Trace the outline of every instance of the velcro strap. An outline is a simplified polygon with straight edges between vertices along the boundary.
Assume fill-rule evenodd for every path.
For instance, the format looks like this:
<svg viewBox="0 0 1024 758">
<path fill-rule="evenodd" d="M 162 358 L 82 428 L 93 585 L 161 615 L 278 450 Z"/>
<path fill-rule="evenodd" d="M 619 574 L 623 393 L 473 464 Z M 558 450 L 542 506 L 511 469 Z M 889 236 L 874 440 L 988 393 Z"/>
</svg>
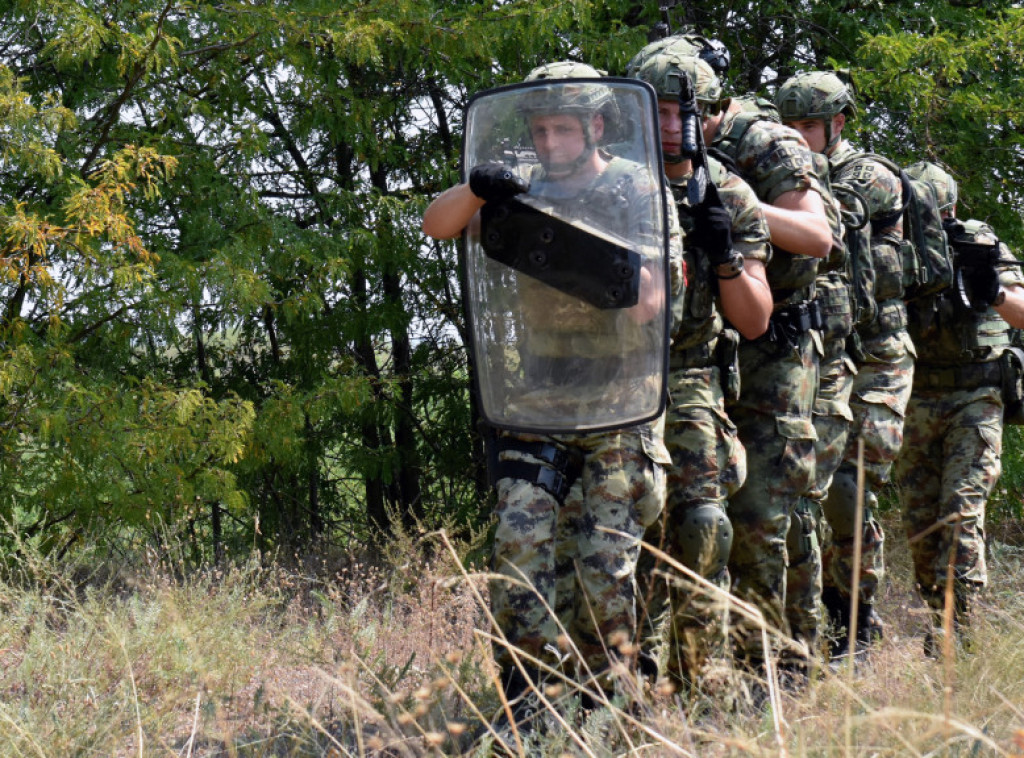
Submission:
<svg viewBox="0 0 1024 758">
<path fill-rule="evenodd" d="M 499 460 L 496 479 L 509 478 L 530 482 L 542 488 L 563 504 L 576 478 L 571 478 L 565 473 L 547 465 L 532 463 L 520 460 Z"/>
</svg>

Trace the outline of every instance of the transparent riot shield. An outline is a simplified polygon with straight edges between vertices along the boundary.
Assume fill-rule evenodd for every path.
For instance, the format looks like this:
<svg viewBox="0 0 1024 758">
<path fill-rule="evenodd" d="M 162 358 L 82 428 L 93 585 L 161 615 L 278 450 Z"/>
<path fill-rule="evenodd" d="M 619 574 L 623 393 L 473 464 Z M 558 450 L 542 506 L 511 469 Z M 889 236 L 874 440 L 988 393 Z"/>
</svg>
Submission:
<svg viewBox="0 0 1024 758">
<path fill-rule="evenodd" d="M 545 80 L 489 90 L 471 99 L 465 117 L 464 175 L 478 164 L 499 162 L 527 182 L 529 190 L 503 201 L 487 202 L 466 230 L 466 299 L 480 408 L 485 420 L 497 428 L 540 433 L 588 432 L 625 427 L 655 418 L 664 408 L 668 337 L 667 211 L 654 90 L 638 80 L 604 78 Z"/>
</svg>

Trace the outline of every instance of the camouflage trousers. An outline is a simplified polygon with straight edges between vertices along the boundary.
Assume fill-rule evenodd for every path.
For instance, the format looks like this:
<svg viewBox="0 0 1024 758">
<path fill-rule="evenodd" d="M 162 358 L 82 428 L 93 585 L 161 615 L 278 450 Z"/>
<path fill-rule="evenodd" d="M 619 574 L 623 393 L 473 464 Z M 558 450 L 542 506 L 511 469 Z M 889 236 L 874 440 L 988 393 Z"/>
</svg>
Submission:
<svg viewBox="0 0 1024 758">
<path fill-rule="evenodd" d="M 786 616 L 793 636 L 805 641 L 812 649 L 816 647 L 822 627 L 821 606 L 822 580 L 823 504 L 834 474 L 842 461 L 853 416 L 849 407 L 856 367 L 842 346 L 832 346 L 821 361 L 819 383 L 813 410 L 813 422 L 817 437 L 815 445 L 815 473 L 810 488 L 801 499 L 800 505 L 791 518 L 787 547 L 789 558 L 786 591 Z"/>
<path fill-rule="evenodd" d="M 729 564 L 735 594 L 759 607 L 770 627 L 786 631 L 785 606 L 788 558 L 787 543 L 791 519 L 803 494 L 809 489 L 814 475 L 814 448 L 816 436 L 812 420 L 812 410 L 818 382 L 818 369 L 821 347 L 817 332 L 807 332 L 790 344 L 763 338 L 740 345 L 741 393 L 738 401 L 726 406 L 746 450 L 748 474 L 745 483 L 729 500 L 729 516 L 735 532 Z M 733 627 L 738 636 L 737 651 L 754 662 L 764 657 L 760 633 L 751 623 L 736 616 Z"/>
<path fill-rule="evenodd" d="M 608 644 L 635 640 L 637 631 L 635 572 L 643 529 L 659 517 L 665 499 L 665 474 L 658 458 L 665 459 L 660 425 L 650 425 L 614 432 L 548 437 L 504 434 L 528 440 L 552 440 L 583 455 L 582 471 L 563 502 L 534 482 L 504 476 L 497 481 L 496 527 L 490 593 L 493 616 L 509 645 L 552 666 L 560 663 L 559 638 L 566 636 L 579 652 L 570 654 L 573 665 L 600 671 L 608 666 Z M 512 668 L 512 655 L 504 644 L 495 645 L 495 659 L 504 669 Z M 520 460 L 530 462 L 530 455 L 520 454 Z"/>
<path fill-rule="evenodd" d="M 902 516 L 912 555 L 916 580 L 923 599 L 931 609 L 940 610 L 944 607 L 948 573 L 952 566 L 954 596 L 968 611 L 971 597 L 985 586 L 987 580 L 984 524 L 986 502 L 1001 475 L 1002 429 L 1003 405 L 998 388 L 983 387 L 975 390 L 916 391 L 910 400 L 906 422 L 904 446 L 895 466 L 894 477 L 899 485 Z"/>
<path fill-rule="evenodd" d="M 843 460 L 836 472 L 823 506 L 831 537 L 823 551 L 823 587 L 833 587 L 842 598 L 850 598 L 854 574 L 856 531 L 861 531 L 858 595 L 863 606 L 873 604 L 880 584 L 884 577 L 884 532 L 876 517 L 878 492 L 889 480 L 890 471 L 903 443 L 904 418 L 912 387 L 915 354 L 912 341 L 904 329 L 862 343 L 866 359 L 858 364 L 850 402 L 853 419 Z M 863 445 L 863 471 L 864 475 L 863 514 L 861 523 L 855 523 L 858 493 L 858 450 Z"/>
<path fill-rule="evenodd" d="M 725 412 L 718 367 L 674 371 L 669 380 L 670 403 L 667 413 L 665 440 L 672 461 L 668 469 L 668 488 L 666 510 L 656 524 L 648 528 L 644 540 L 666 554 L 669 558 L 724 590 L 729 590 L 728 557 L 733 533 L 725 511 L 728 497 L 740 487 L 746 476 L 746 457 L 735 428 Z M 644 651 L 657 661 L 659 672 L 678 682 L 694 682 L 709 656 L 725 651 L 726 607 L 721 594 L 704 587 L 668 562 L 646 550 L 642 553 L 637 575 L 642 599 L 641 630 Z"/>
</svg>

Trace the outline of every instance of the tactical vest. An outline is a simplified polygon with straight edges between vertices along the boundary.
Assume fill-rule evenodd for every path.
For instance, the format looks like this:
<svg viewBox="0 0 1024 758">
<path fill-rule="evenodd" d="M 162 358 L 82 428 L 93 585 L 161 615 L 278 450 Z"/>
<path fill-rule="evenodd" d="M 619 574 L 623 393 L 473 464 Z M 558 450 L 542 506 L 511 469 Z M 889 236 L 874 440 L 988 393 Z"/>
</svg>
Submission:
<svg viewBox="0 0 1024 758">
<path fill-rule="evenodd" d="M 962 305 L 956 293 L 949 288 L 938 294 L 908 303 L 908 331 L 915 343 L 920 346 L 918 364 L 922 366 L 957 366 L 997 360 L 1011 343 L 1011 331 L 1006 323 L 992 307 L 980 313 Z M 963 223 L 967 236 L 973 239 L 982 234 L 995 235 L 991 227 L 981 221 L 970 220 Z"/>
<path fill-rule="evenodd" d="M 773 255 L 766 268 L 766 275 L 775 305 L 797 303 L 812 298 L 819 260 L 814 257 L 794 254 L 775 246 Z M 770 101 L 762 98 L 745 97 L 733 99 L 743 108 L 740 112 L 726 115 L 728 128 L 715 137 L 714 145 L 738 163 L 741 144 L 748 134 L 751 126 L 757 122 L 780 124 L 778 111 Z M 749 183 L 763 202 L 772 187 L 760 187 L 740 168 L 741 177 Z"/>
</svg>

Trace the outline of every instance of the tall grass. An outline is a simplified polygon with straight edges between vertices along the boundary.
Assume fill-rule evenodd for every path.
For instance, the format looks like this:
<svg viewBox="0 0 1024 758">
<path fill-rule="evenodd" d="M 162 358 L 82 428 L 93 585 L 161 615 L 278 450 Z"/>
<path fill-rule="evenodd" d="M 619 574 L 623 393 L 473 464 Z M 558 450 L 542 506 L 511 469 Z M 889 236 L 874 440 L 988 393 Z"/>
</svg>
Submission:
<svg viewBox="0 0 1024 758">
<path fill-rule="evenodd" d="M 188 572 L 152 561 L 87 574 L 26 553 L 18 569 L 0 583 L 0 755 L 57 758 L 68 756 L 503 756 L 486 727 L 503 706 L 491 657 L 485 573 L 462 570 L 458 553 L 441 534 L 431 536 L 431 551 L 408 546 L 383 564 L 296 570 L 255 560 L 223 571 Z M 1024 549 L 996 542 L 991 548 L 991 586 L 975 619 L 976 652 L 934 662 L 922 656 L 921 634 L 928 619 L 912 591 L 906 546 L 893 522 L 887 546 L 889 577 L 879 608 L 889 625 L 886 640 L 857 671 L 826 672 L 802 692 L 780 689 L 765 708 L 741 703 L 728 708 L 712 693 L 672 693 L 669 687 L 642 687 L 628 672 L 620 672 L 621 696 L 586 714 L 568 682 L 537 693 L 551 708 L 547 731 L 509 744 L 524 755 L 657 756 L 1024 756 Z"/>
</svg>

